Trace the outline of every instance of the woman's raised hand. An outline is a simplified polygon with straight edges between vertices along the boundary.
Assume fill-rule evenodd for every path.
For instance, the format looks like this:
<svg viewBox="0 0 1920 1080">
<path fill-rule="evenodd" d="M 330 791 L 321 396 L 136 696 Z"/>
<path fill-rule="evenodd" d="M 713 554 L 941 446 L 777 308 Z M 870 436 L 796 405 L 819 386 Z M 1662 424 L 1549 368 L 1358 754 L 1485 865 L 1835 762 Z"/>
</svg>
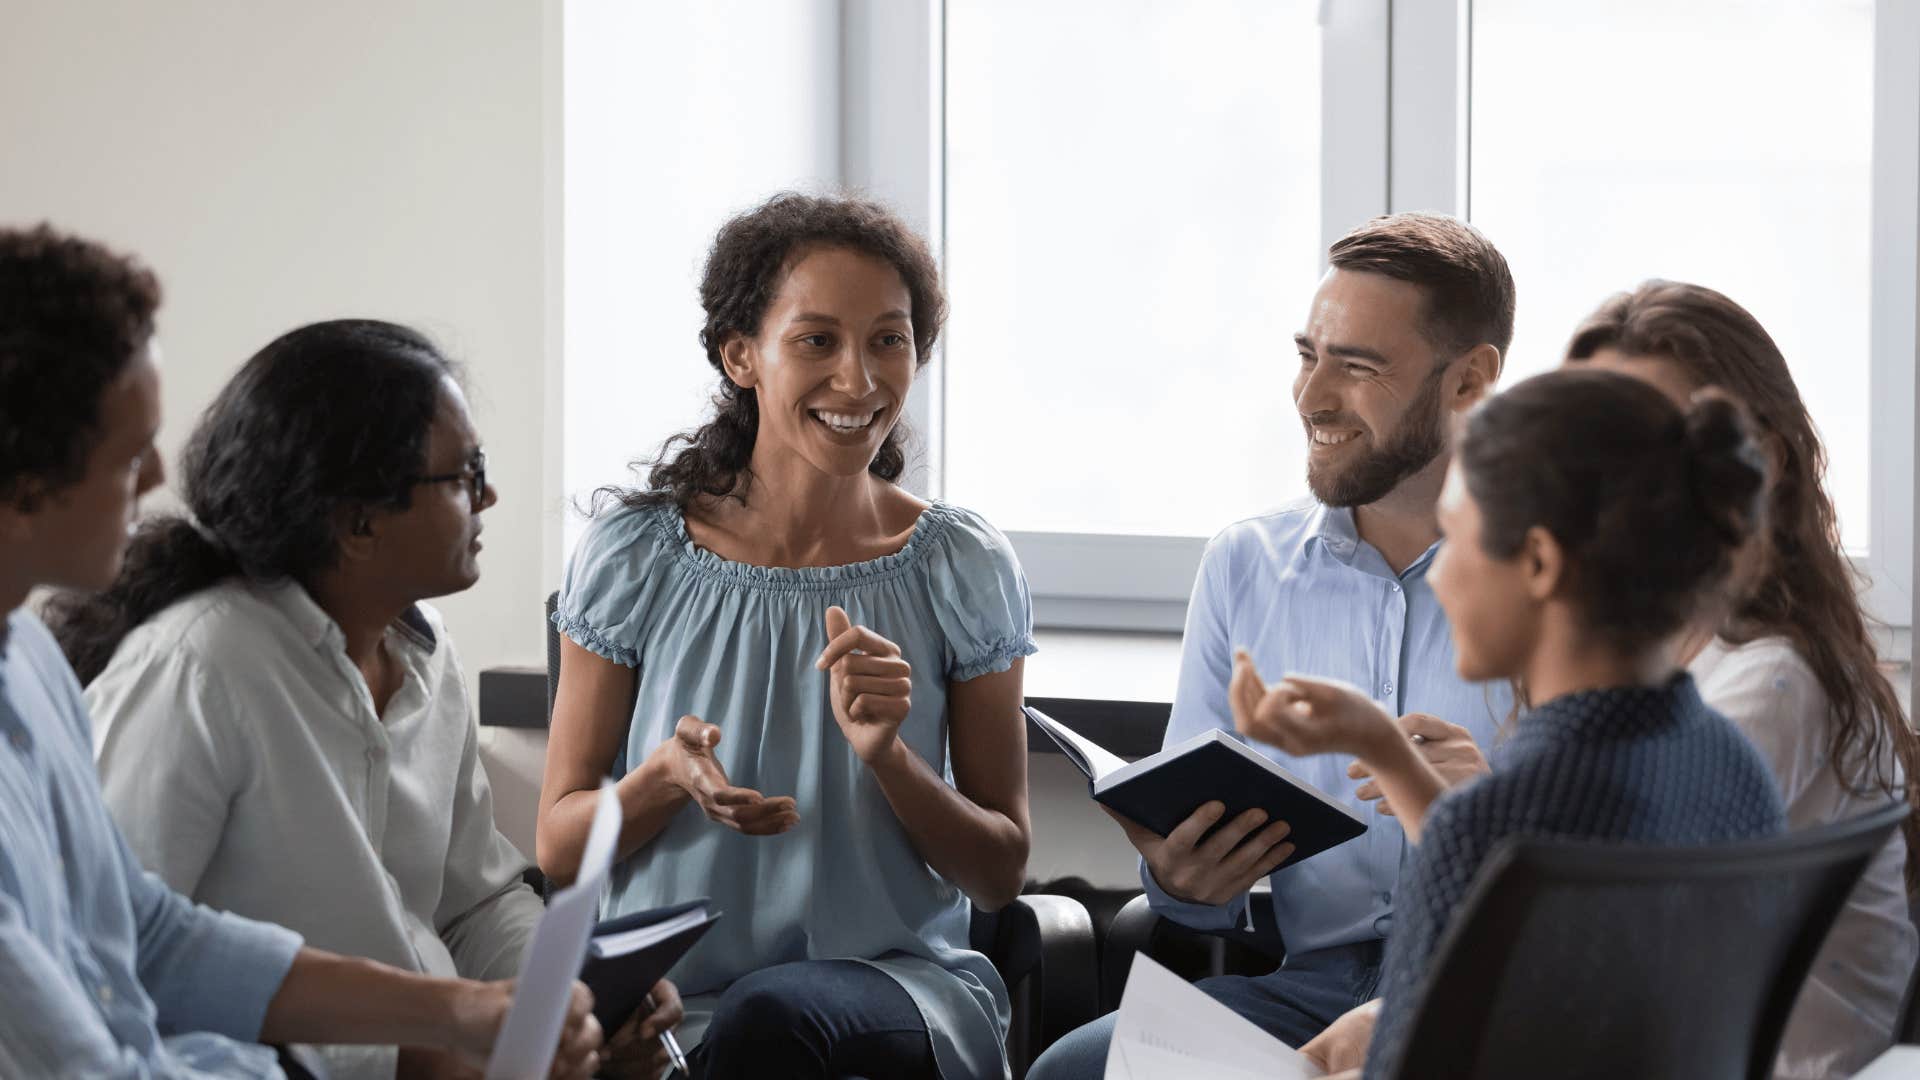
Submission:
<svg viewBox="0 0 1920 1080">
<path fill-rule="evenodd" d="M 1344 752 L 1364 758 L 1385 739 L 1404 739 L 1392 716 L 1357 688 L 1340 681 L 1289 675 L 1269 689 L 1262 681 L 1248 653 L 1237 649 L 1228 696 L 1238 732 L 1297 756 Z"/>
<path fill-rule="evenodd" d="M 689 715 L 679 719 L 674 737 L 661 744 L 655 753 L 662 755 L 668 780 L 692 798 L 710 819 L 742 833 L 760 836 L 775 835 L 793 828 L 800 821 L 795 801 L 791 796 L 768 797 L 755 790 L 732 785 L 712 752 L 721 740 L 721 729 Z"/>
<path fill-rule="evenodd" d="M 847 613 L 840 606 L 830 606 L 825 615 L 828 644 L 816 662 L 816 667 L 829 673 L 830 705 L 842 732 L 861 760 L 871 766 L 893 749 L 911 704 L 911 665 L 901 657 L 899 646 L 866 627 L 853 625 Z"/>
</svg>

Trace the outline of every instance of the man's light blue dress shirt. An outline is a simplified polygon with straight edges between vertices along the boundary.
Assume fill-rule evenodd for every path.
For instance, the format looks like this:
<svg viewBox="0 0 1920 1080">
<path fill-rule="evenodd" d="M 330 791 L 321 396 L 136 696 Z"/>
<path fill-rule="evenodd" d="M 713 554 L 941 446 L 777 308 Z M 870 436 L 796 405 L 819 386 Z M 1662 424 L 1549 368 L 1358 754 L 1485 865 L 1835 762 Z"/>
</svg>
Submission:
<svg viewBox="0 0 1920 1080">
<path fill-rule="evenodd" d="M 1234 730 L 1227 694 L 1235 647 L 1247 648 L 1267 682 L 1294 673 L 1340 679 L 1364 688 L 1393 715 L 1424 712 L 1466 727 L 1483 749 L 1491 747 L 1512 706 L 1508 684 L 1468 684 L 1458 675 L 1446 618 L 1425 578 L 1438 544 L 1397 575 L 1377 550 L 1359 538 L 1351 511 L 1309 501 L 1229 526 L 1205 550 L 1189 607 L 1179 679 L 1164 745 L 1173 745 L 1211 728 Z M 1270 877 L 1276 921 L 1291 955 L 1389 936 L 1395 890 L 1407 844 L 1401 825 L 1354 795 L 1361 782 L 1345 775 L 1352 758 L 1340 754 L 1297 758 L 1256 742 L 1259 751 L 1362 815 L 1369 832 L 1295 866 L 1283 866 Z M 1143 863 L 1140 872 L 1154 910 L 1196 929 L 1226 929 L 1247 922 L 1246 896 L 1219 907 L 1181 902 L 1162 891 Z"/>
<path fill-rule="evenodd" d="M 25 611 L 14 611 L 0 630 L 0 863 L 0 1077 L 279 1077 L 276 1052 L 255 1043 L 269 1005 L 302 942 L 292 931 L 195 906 L 142 869 L 124 843 L 101 798 L 81 689 L 46 627 Z"/>
</svg>

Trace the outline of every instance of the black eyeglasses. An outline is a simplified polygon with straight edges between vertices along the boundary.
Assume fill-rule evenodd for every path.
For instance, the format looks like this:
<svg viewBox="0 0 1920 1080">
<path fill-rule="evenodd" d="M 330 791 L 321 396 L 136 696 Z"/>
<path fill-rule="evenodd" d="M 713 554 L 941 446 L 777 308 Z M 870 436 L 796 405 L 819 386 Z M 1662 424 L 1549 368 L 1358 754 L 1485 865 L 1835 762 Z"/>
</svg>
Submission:
<svg viewBox="0 0 1920 1080">
<path fill-rule="evenodd" d="M 475 453 L 466 466 L 461 471 L 447 474 L 414 476 L 407 480 L 410 485 L 453 482 L 467 483 L 472 504 L 477 507 L 484 499 L 487 484 L 486 471 L 487 461 L 486 454 L 482 451 Z"/>
</svg>

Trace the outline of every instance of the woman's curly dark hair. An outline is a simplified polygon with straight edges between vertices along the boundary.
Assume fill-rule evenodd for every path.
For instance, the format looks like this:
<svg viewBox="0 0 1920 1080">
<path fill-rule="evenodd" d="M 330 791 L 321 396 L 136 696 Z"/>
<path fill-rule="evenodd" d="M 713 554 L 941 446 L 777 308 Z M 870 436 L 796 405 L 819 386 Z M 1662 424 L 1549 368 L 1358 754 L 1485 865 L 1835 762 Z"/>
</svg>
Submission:
<svg viewBox="0 0 1920 1080">
<path fill-rule="evenodd" d="M 0 499 L 27 507 L 79 480 L 99 436 L 101 395 L 152 337 L 161 294 L 157 280 L 149 269 L 96 243 L 61 233 L 44 224 L 28 229 L 0 229 Z"/>
<path fill-rule="evenodd" d="M 822 248 L 843 248 L 883 259 L 896 269 L 909 293 L 918 368 L 927 363 L 946 317 L 946 301 L 938 267 L 926 243 L 885 207 L 867 199 L 782 193 L 730 220 L 718 231 L 705 265 L 699 293 L 707 317 L 699 336 L 708 363 L 723 377 L 714 397 L 715 415 L 705 426 L 670 437 L 654 458 L 633 463 L 634 471 L 646 474 L 640 489 L 602 488 L 595 494 L 598 502 L 611 498 L 633 507 L 673 504 L 684 509 L 700 497 L 744 499 L 752 479 L 749 466 L 758 428 L 758 403 L 753 389 L 739 387 L 723 375 L 722 347 L 735 336 L 755 336 L 787 273 L 803 254 Z M 887 436 L 868 471 L 891 482 L 905 472 L 907 432 L 903 421 Z"/>
<path fill-rule="evenodd" d="M 442 380 L 456 371 L 427 338 L 407 327 L 372 320 L 350 319 L 311 324 L 281 336 L 251 357 L 202 415 L 182 455 L 182 495 L 193 517 L 166 516 L 143 523 L 132 541 L 117 580 L 100 594 L 62 593 L 47 605 L 48 623 L 84 684 L 100 673 L 128 632 L 176 601 L 235 575 L 262 582 L 292 580 L 306 585 L 337 560 L 342 521 L 409 505 L 413 479 L 424 467 L 429 430 L 440 404 Z"/>
</svg>

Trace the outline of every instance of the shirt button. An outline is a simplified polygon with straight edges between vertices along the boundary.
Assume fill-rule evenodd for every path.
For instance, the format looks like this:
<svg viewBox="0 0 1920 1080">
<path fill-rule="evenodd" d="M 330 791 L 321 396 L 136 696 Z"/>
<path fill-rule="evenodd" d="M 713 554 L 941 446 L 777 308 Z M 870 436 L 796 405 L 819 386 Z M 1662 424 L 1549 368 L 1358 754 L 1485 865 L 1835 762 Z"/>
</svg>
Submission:
<svg viewBox="0 0 1920 1080">
<path fill-rule="evenodd" d="M 1390 591 L 1397 593 L 1401 591 L 1401 587 L 1396 583 L 1390 583 Z"/>
<path fill-rule="evenodd" d="M 98 988 L 97 992 L 97 996 L 102 1004 L 111 1004 L 113 997 L 113 992 L 111 986 L 102 983 Z"/>
<path fill-rule="evenodd" d="M 1383 684 L 1383 693 L 1390 695 L 1394 692 L 1394 684 L 1390 681 Z"/>
</svg>

